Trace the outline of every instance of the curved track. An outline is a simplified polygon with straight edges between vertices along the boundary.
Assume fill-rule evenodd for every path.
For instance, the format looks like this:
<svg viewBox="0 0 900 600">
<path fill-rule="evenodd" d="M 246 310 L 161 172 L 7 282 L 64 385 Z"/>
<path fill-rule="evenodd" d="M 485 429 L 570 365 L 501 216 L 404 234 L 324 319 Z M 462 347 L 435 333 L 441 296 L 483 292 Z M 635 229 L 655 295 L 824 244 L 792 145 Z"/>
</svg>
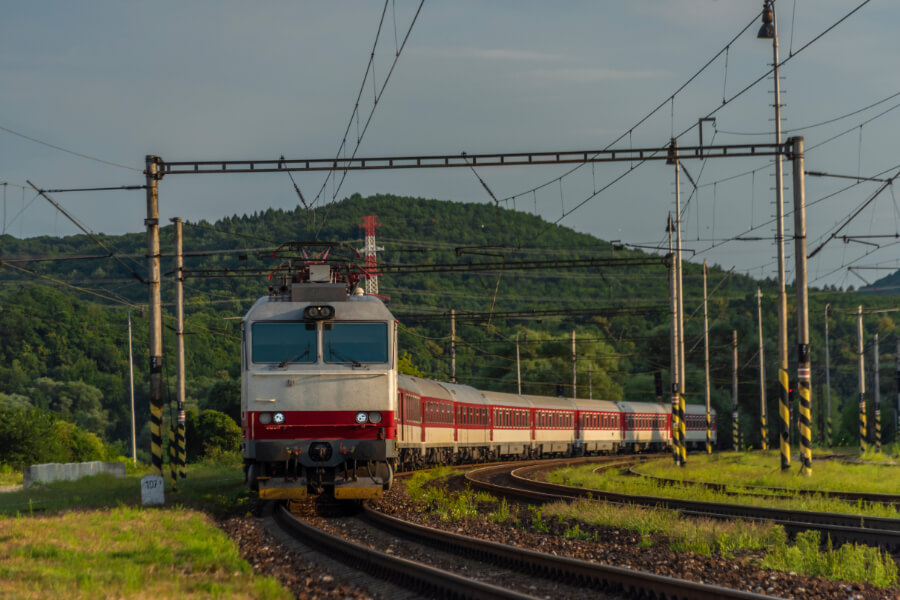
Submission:
<svg viewBox="0 0 900 600">
<path fill-rule="evenodd" d="M 835 545 L 853 542 L 876 546 L 895 554 L 900 553 L 900 519 L 896 519 L 807 511 L 794 511 L 742 505 L 724 504 L 649 496 L 640 496 L 561 485 L 535 480 L 531 477 L 537 472 L 554 468 L 567 461 L 557 461 L 555 465 L 500 466 L 481 468 L 467 473 L 466 477 L 473 487 L 498 495 L 516 498 L 521 500 L 544 502 L 589 497 L 622 504 L 626 503 L 679 510 L 685 515 L 723 519 L 742 518 L 756 520 L 766 520 L 782 525 L 790 535 L 807 530 L 818 530 L 824 535 L 828 535 Z"/>
<path fill-rule="evenodd" d="M 634 570 L 546 554 L 439 530 L 407 522 L 364 507 L 363 520 L 392 536 L 401 537 L 439 552 L 451 552 L 462 557 L 471 571 L 477 571 L 477 564 L 482 563 L 518 573 L 515 577 L 540 579 L 553 585 L 574 586 L 579 596 L 589 589 L 594 591 L 597 598 L 662 598 L 674 600 L 759 599 L 771 597 L 752 593 L 677 579 Z M 394 556 L 378 548 L 369 548 L 332 535 L 298 519 L 282 506 L 274 508 L 273 516 L 279 527 L 326 554 L 350 566 L 414 591 L 427 597 L 466 598 L 534 598 L 526 594 L 433 567 L 423 563 Z"/>
</svg>

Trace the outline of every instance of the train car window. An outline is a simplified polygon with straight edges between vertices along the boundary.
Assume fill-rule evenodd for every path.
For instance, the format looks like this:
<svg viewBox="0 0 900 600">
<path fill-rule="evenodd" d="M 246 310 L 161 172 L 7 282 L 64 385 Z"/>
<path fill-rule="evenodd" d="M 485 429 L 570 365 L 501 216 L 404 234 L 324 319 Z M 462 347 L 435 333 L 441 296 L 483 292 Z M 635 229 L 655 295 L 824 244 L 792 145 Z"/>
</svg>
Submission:
<svg viewBox="0 0 900 600">
<path fill-rule="evenodd" d="M 387 323 L 368 323 L 334 322 L 331 328 L 323 331 L 323 347 L 325 361 L 329 363 L 348 363 L 352 364 L 367 363 L 383 363 L 388 362 L 388 338 Z"/>
<path fill-rule="evenodd" d="M 289 363 L 314 363 L 317 359 L 317 333 L 315 329 L 308 330 L 305 323 L 285 322 L 254 322 L 251 328 L 252 337 L 251 360 L 255 363 L 276 363 L 285 365 Z"/>
</svg>

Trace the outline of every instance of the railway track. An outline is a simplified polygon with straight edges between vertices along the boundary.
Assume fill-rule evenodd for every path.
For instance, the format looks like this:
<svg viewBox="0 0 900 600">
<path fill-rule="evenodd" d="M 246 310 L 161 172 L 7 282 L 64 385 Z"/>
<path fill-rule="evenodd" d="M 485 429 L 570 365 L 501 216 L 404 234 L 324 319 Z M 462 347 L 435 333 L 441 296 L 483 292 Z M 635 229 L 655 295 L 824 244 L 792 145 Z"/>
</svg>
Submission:
<svg viewBox="0 0 900 600">
<path fill-rule="evenodd" d="M 536 552 L 415 524 L 365 508 L 358 519 L 395 541 L 400 538 L 421 548 L 409 551 L 434 560 L 437 554 L 452 553 L 462 561 L 463 574 L 436 567 L 421 561 L 395 556 L 393 551 L 370 543 L 370 547 L 349 541 L 304 522 L 281 505 L 273 509 L 272 517 L 279 527 L 320 551 L 350 566 L 430 598 L 582 598 L 587 590 L 593 590 L 595 598 L 664 598 L 668 600 L 759 599 L 772 597 L 717 586 L 687 581 L 634 570 Z M 500 585 L 500 581 L 514 581 L 516 589 Z M 490 578 L 498 584 L 483 582 L 485 577 Z"/>
<path fill-rule="evenodd" d="M 739 518 L 770 521 L 782 525 L 790 535 L 807 530 L 816 530 L 829 537 L 835 545 L 852 542 L 879 547 L 895 555 L 900 554 L 900 519 L 805 511 L 794 511 L 742 505 L 716 503 L 648 496 L 640 496 L 568 486 L 535 480 L 532 476 L 539 471 L 553 469 L 565 460 L 553 465 L 531 465 L 511 467 L 494 466 L 471 471 L 465 476 L 473 487 L 498 495 L 531 502 L 545 502 L 590 497 L 620 504 L 632 504 L 678 510 L 689 516 L 725 519 Z"/>
</svg>

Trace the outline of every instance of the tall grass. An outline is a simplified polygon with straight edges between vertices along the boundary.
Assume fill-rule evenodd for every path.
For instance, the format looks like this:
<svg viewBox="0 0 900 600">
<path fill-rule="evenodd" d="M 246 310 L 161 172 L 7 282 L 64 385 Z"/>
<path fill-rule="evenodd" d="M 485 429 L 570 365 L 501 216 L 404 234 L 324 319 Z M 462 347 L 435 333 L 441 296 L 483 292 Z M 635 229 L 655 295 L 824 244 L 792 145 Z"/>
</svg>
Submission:
<svg viewBox="0 0 900 600">
<path fill-rule="evenodd" d="M 894 518 L 900 516 L 894 506 L 875 503 L 846 501 L 817 494 L 810 495 L 787 491 L 778 495 L 764 495 L 757 493 L 747 493 L 739 488 L 732 489 L 738 494 L 731 494 L 717 490 L 685 483 L 665 484 L 653 480 L 627 475 L 614 468 L 594 473 L 594 464 L 558 469 L 548 474 L 547 479 L 552 482 L 592 489 L 628 494 L 756 506 L 794 510 L 830 512 Z"/>
<path fill-rule="evenodd" d="M 640 536 L 639 544 L 645 547 L 652 546 L 651 535 L 661 535 L 667 538 L 668 547 L 675 551 L 689 551 L 708 556 L 715 553 L 730 557 L 736 551 L 759 550 L 786 541 L 786 534 L 781 526 L 743 521 L 722 521 L 706 519 L 683 518 L 680 512 L 657 508 L 648 508 L 631 505 L 615 505 L 601 501 L 583 499 L 573 502 L 557 502 L 543 506 L 541 517 L 546 516 L 562 519 L 571 519 L 594 525 L 618 528 L 636 532 Z"/>
<path fill-rule="evenodd" d="M 855 544 L 844 544 L 835 551 L 829 538 L 822 551 L 820 533 L 816 531 L 807 531 L 798 534 L 793 544 L 779 543 L 766 555 L 761 564 L 764 568 L 785 571 L 791 571 L 843 581 L 864 581 L 880 587 L 895 586 L 898 582 L 898 571 L 896 563 L 888 553 L 882 552 L 877 548 Z"/>
<path fill-rule="evenodd" d="M 674 469 L 670 460 L 653 460 L 637 467 L 635 471 L 650 475 L 672 479 L 702 481 L 730 484 L 786 488 L 791 490 L 868 492 L 900 495 L 900 466 L 887 464 L 853 464 L 838 460 L 816 461 L 812 467 L 812 476 L 808 477 L 799 474 L 799 461 L 794 461 L 791 470 L 782 472 L 777 451 L 747 453 L 719 453 L 711 455 L 692 454 L 685 467 Z M 874 458 L 879 455 L 873 452 Z"/>
</svg>

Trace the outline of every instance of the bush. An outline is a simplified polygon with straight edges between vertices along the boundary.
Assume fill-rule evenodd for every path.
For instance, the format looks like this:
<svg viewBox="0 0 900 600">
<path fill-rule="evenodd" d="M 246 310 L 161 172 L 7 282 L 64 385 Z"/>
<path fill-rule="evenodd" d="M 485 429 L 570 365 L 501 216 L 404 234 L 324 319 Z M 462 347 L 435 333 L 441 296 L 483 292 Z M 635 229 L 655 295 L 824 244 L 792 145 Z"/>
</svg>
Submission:
<svg viewBox="0 0 900 600">
<path fill-rule="evenodd" d="M 200 459 L 239 451 L 241 442 L 241 430 L 231 417 L 221 412 L 209 409 L 198 412 L 188 412 L 186 416 L 186 457 L 189 462 L 194 462 Z"/>
<path fill-rule="evenodd" d="M 32 407 L 8 407 L 0 407 L 0 460 L 14 469 L 21 469 L 27 465 L 57 462 L 62 463 L 104 460 L 109 453 L 100 438 L 74 424 L 60 419 L 51 412 Z"/>
</svg>

